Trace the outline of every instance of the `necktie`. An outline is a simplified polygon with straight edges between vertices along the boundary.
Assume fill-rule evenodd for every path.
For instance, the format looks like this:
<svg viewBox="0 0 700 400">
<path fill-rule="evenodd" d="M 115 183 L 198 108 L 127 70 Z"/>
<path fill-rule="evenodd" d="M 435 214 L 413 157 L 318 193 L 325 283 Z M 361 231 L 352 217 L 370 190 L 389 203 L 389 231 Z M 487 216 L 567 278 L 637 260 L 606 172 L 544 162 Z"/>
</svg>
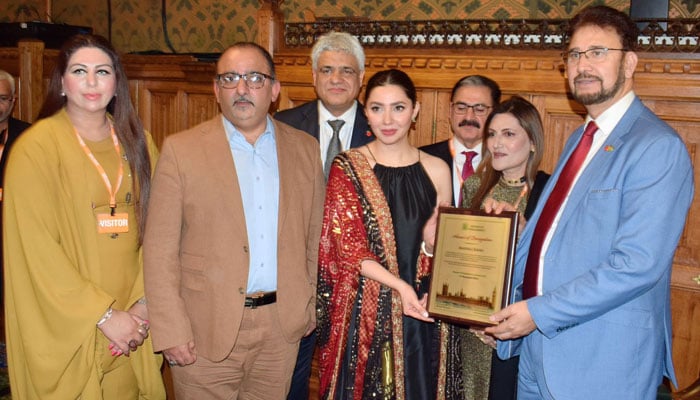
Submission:
<svg viewBox="0 0 700 400">
<path fill-rule="evenodd" d="M 475 173 L 472 163 L 474 158 L 478 153 L 474 151 L 463 151 L 462 154 L 464 154 L 466 158 L 464 163 L 462 167 L 461 173 L 462 183 L 468 178 Z M 462 188 L 460 184 L 459 190 L 459 194 L 458 198 L 459 198 L 457 206 L 462 206 Z"/>
<path fill-rule="evenodd" d="M 580 141 L 565 164 L 553 189 L 543 208 L 542 212 L 534 230 L 526 265 L 523 287 L 523 300 L 537 295 L 539 264 L 543 243 L 560 208 L 569 191 L 576 176 L 591 147 L 594 134 L 598 128 L 594 121 L 591 121 L 586 128 Z"/>
<path fill-rule="evenodd" d="M 462 154 L 464 154 L 466 158 L 461 171 L 462 180 L 466 180 L 468 178 L 474 173 L 472 162 L 474 158 L 478 153 L 474 151 L 463 151 Z"/>
<path fill-rule="evenodd" d="M 324 169 L 325 176 L 328 177 L 333 160 L 336 155 L 342 151 L 341 141 L 339 136 L 341 128 L 345 124 L 344 120 L 336 119 L 338 120 L 330 120 L 326 122 L 331 126 L 333 133 L 327 149 L 325 162 Z"/>
</svg>

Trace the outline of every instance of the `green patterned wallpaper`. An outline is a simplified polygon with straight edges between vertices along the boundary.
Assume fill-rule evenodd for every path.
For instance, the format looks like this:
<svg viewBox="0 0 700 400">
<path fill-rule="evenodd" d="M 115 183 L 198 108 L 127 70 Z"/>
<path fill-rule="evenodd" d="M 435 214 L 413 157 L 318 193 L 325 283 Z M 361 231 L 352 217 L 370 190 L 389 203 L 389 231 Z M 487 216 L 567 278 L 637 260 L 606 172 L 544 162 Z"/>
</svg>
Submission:
<svg viewBox="0 0 700 400">
<path fill-rule="evenodd" d="M 186 53 L 202 53 L 221 52 L 230 42 L 255 40 L 257 32 L 255 16 L 260 4 L 259 0 L 166 0 L 166 19 L 168 36 L 164 35 L 161 6 L 163 2 L 155 0 L 117 0 L 98 2 L 91 0 L 50 0 L 53 22 L 93 27 L 94 32 L 108 37 L 111 29 L 111 39 L 117 49 L 124 52 L 156 51 Z M 629 0 L 344 0 L 279 0 L 286 21 L 299 22 L 313 18 L 350 16 L 371 19 L 395 20 L 458 19 L 517 19 L 568 18 L 583 7 L 594 4 L 606 4 L 621 10 L 629 9 Z M 6 0 L 0 10 L 0 22 L 15 22 L 45 20 L 46 0 Z M 700 0 L 669 0 L 669 18 L 700 18 Z M 110 30 L 108 4 L 112 4 Z"/>
</svg>

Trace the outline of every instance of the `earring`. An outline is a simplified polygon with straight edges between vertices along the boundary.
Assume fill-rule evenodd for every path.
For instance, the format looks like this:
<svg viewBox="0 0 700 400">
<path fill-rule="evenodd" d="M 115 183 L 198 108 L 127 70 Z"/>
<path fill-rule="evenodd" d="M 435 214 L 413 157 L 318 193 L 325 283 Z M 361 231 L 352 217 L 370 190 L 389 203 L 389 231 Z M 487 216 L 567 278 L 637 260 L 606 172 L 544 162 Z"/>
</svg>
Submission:
<svg viewBox="0 0 700 400">
<path fill-rule="evenodd" d="M 61 97 L 65 97 L 66 95 L 63 91 L 60 93 Z"/>
<path fill-rule="evenodd" d="M 414 115 L 411 120 L 413 124 L 414 123 L 416 122 L 416 118 Z"/>
</svg>

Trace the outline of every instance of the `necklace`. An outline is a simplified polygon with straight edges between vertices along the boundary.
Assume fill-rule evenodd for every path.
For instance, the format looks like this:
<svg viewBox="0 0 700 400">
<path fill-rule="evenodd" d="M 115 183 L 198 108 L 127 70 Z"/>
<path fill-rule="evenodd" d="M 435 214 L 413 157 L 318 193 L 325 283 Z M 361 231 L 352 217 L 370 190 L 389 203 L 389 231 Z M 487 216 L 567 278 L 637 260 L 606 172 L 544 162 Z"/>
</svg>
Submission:
<svg viewBox="0 0 700 400">
<path fill-rule="evenodd" d="M 500 180 L 505 184 L 509 186 L 519 186 L 523 185 L 526 181 L 526 180 L 525 176 L 515 180 L 507 179 L 503 176 L 501 176 Z"/>
<path fill-rule="evenodd" d="M 501 180 L 505 183 L 512 182 L 516 182 L 519 184 L 513 184 L 507 185 L 511 187 L 516 186 L 523 186 L 515 202 L 511 204 L 516 211 L 522 200 L 526 195 L 529 189 L 527 184 L 521 184 L 520 181 L 524 182 L 526 177 L 523 177 L 519 180 L 513 181 L 507 180 L 502 177 L 501 176 Z M 493 197 L 493 193 L 497 185 L 494 185 L 489 192 L 488 197 Z"/>
</svg>

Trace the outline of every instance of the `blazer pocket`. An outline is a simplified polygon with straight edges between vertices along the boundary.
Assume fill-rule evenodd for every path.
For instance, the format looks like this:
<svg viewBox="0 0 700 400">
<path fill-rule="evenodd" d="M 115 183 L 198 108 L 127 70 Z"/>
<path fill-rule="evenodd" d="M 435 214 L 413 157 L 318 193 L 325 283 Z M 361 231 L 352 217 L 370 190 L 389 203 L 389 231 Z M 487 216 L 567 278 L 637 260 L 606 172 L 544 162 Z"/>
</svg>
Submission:
<svg viewBox="0 0 700 400">
<path fill-rule="evenodd" d="M 189 289 L 197 291 L 204 291 L 206 286 L 206 277 L 204 274 L 204 257 L 186 253 L 182 253 L 181 257 L 182 275 L 182 286 Z"/>
<path fill-rule="evenodd" d="M 639 309 L 616 308 L 603 315 L 599 318 L 611 324 L 620 325 L 637 328 L 650 329 L 652 320 L 650 311 Z"/>
</svg>

